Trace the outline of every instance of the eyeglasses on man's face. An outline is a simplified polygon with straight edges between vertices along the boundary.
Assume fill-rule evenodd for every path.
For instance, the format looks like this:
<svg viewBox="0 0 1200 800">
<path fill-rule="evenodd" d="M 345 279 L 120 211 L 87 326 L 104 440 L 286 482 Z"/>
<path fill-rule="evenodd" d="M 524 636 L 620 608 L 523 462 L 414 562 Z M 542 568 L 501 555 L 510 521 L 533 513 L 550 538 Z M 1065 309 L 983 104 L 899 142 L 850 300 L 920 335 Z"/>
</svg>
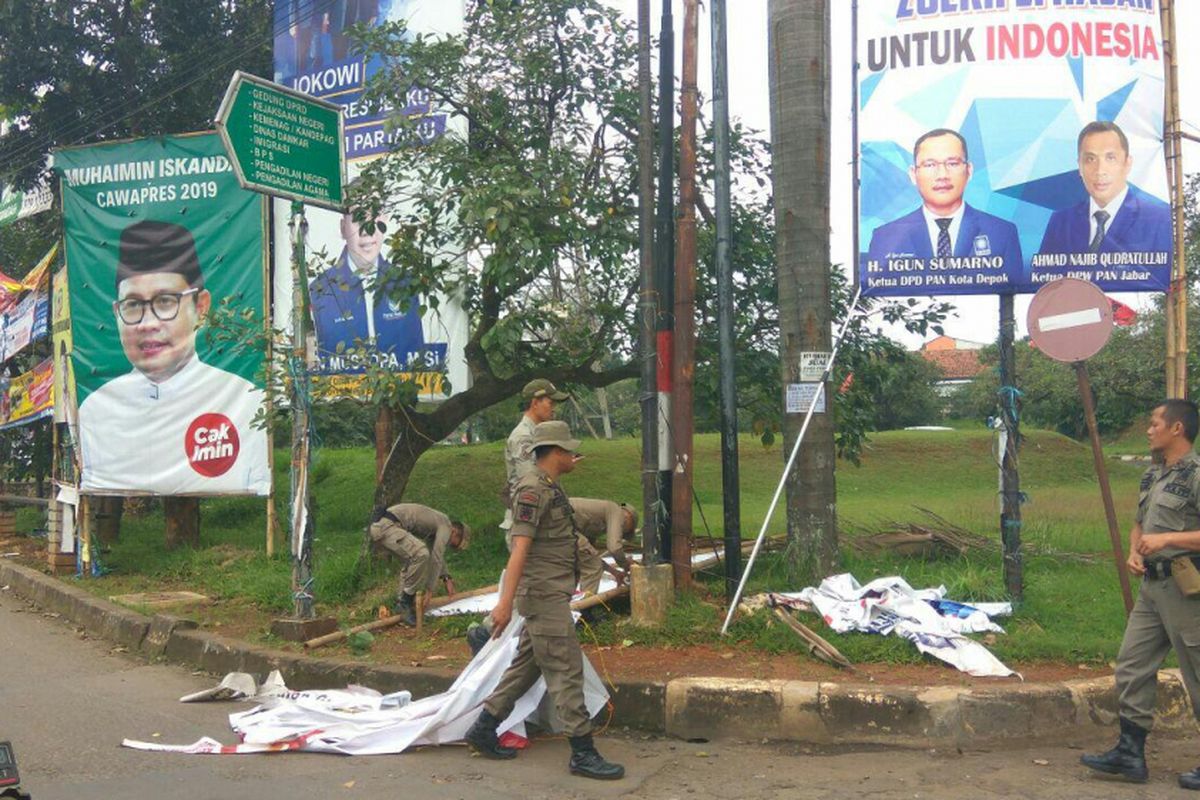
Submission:
<svg viewBox="0 0 1200 800">
<path fill-rule="evenodd" d="M 918 170 L 928 173 L 934 173 L 943 168 L 948 172 L 958 172 L 965 168 L 967 161 L 960 158 L 949 158 L 944 160 L 927 159 L 920 162 L 916 165 Z"/>
<path fill-rule="evenodd" d="M 143 321 L 147 307 L 151 309 L 154 317 L 163 322 L 174 320 L 178 315 L 181 303 L 184 297 L 198 293 L 201 289 L 194 287 L 181 292 L 166 292 L 158 294 L 148 300 L 135 298 L 128 298 L 117 301 L 115 305 L 122 321 L 128 325 L 136 325 Z"/>
</svg>

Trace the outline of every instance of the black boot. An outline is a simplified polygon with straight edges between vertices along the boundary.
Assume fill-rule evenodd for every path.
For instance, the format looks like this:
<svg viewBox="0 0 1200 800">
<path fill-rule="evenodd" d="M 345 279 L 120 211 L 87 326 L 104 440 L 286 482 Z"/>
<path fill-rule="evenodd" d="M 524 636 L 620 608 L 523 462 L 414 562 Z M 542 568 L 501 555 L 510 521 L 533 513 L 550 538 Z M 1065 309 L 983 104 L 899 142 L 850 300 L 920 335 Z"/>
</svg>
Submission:
<svg viewBox="0 0 1200 800">
<path fill-rule="evenodd" d="M 482 625 L 475 625 L 468 630 L 466 634 L 466 639 L 471 652 L 472 657 L 478 654 L 488 642 L 491 637 L 487 629 Z"/>
<path fill-rule="evenodd" d="M 402 623 L 410 627 L 415 627 L 416 623 L 415 595 L 404 593 L 402 592 L 390 609 L 393 616 L 399 615 L 403 617 Z"/>
<path fill-rule="evenodd" d="M 1146 782 L 1148 778 L 1148 770 L 1145 759 L 1144 752 L 1147 730 L 1122 717 L 1120 721 L 1120 737 L 1114 748 L 1102 754 L 1081 756 L 1081 763 L 1090 768 L 1109 774 L 1119 775 L 1136 782 Z M 1179 779 L 1182 785 L 1183 777 Z M 1195 788 L 1200 788 L 1199 782 Z"/>
<path fill-rule="evenodd" d="M 517 755 L 518 750 L 500 745 L 497 734 L 497 729 L 500 721 L 485 708 L 465 736 L 465 740 L 474 752 L 491 759 L 514 759 Z"/>
<path fill-rule="evenodd" d="M 615 780 L 624 777 L 625 771 L 624 766 L 606 761 L 594 747 L 593 738 L 590 734 L 585 736 L 569 737 L 572 753 L 569 763 L 569 770 L 573 774 L 600 780 Z"/>
<path fill-rule="evenodd" d="M 1200 766 L 1188 772 L 1181 774 L 1178 779 L 1178 783 L 1182 788 L 1192 790 L 1200 790 Z"/>
</svg>

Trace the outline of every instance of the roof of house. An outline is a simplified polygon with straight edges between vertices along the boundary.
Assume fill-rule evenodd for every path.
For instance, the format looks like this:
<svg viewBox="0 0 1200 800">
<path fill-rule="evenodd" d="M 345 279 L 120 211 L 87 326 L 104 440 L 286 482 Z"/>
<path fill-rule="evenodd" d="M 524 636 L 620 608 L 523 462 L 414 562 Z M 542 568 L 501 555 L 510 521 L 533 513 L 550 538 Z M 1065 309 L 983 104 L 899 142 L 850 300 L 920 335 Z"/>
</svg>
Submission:
<svg viewBox="0 0 1200 800">
<path fill-rule="evenodd" d="M 941 350 L 923 350 L 919 351 L 921 356 L 939 367 L 945 380 L 957 380 L 974 378 L 987 369 L 981 364 L 978 350 L 945 349 Z"/>
</svg>

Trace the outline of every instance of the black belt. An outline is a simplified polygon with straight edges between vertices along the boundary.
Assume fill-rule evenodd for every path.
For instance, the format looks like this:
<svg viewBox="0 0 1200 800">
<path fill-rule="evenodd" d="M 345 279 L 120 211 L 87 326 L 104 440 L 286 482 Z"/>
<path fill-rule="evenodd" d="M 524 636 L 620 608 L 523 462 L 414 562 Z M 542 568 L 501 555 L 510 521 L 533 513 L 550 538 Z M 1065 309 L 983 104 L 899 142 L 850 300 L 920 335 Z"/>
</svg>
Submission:
<svg viewBox="0 0 1200 800">
<path fill-rule="evenodd" d="M 1164 579 L 1171 576 L 1172 572 L 1171 567 L 1171 560 L 1156 560 L 1154 561 L 1145 562 L 1145 577 L 1152 579 Z M 1190 556 L 1190 560 L 1200 569 L 1200 556 Z"/>
</svg>

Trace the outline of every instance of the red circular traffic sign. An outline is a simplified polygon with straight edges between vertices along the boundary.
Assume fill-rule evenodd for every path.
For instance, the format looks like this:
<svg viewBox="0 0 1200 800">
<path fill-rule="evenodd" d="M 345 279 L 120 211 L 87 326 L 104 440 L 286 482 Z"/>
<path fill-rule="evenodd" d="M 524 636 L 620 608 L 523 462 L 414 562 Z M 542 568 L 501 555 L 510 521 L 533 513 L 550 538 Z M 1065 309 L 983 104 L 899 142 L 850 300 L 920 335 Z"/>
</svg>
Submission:
<svg viewBox="0 0 1200 800">
<path fill-rule="evenodd" d="M 1032 340 L 1036 347 L 1055 360 L 1068 363 L 1086 360 L 1101 350 L 1107 342 L 1113 329 L 1113 317 L 1111 303 L 1102 290 L 1088 281 L 1072 278 L 1063 278 L 1042 286 L 1037 292 L 1030 306 L 1027 317 L 1027 326 Z"/>
</svg>

